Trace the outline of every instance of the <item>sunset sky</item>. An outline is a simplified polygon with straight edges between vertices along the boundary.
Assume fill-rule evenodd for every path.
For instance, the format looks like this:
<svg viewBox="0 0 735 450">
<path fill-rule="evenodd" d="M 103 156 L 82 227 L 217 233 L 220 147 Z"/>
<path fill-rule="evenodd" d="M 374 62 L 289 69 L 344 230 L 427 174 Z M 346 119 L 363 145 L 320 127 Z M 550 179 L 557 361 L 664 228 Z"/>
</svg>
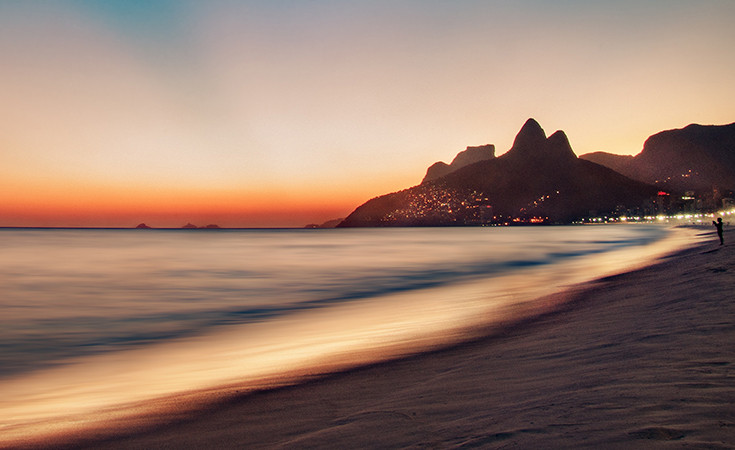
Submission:
<svg viewBox="0 0 735 450">
<path fill-rule="evenodd" d="M 501 1 L 483 0 L 259 1 L 209 0 L 31 0 L 0 3 L 0 226 L 134 226 L 141 221 L 155 227 L 216 223 L 225 226 L 298 226 L 344 216 L 369 198 L 419 184 L 428 166 L 439 160 L 449 161 L 468 145 L 494 144 L 503 154 L 526 119 L 534 116 L 548 133 L 564 129 L 577 155 L 600 150 L 623 154 L 637 154 L 649 134 L 694 123 L 721 124 L 735 122 L 734 0 Z"/>
</svg>

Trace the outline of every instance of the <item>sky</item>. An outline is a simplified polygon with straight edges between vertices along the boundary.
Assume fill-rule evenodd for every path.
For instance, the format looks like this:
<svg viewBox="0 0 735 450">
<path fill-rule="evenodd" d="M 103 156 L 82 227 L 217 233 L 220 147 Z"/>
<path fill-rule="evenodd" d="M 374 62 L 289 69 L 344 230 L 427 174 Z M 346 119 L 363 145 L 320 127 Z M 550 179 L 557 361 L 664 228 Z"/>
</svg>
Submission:
<svg viewBox="0 0 735 450">
<path fill-rule="evenodd" d="M 417 185 L 430 165 L 441 160 L 448 162 L 469 145 L 496 144 L 497 155 L 509 150 L 515 135 L 528 118 L 534 117 L 548 133 L 564 129 L 577 155 L 597 151 L 636 155 L 652 133 L 693 124 L 725 124 L 735 122 L 734 2 L 730 0 L 554 0 L 479 1 L 471 0 L 247 0 L 2 0 L 0 12 L 0 226 L 73 226 L 130 227 L 142 222 L 155 227 L 179 227 L 188 222 L 233 227 L 295 227 L 345 216 L 369 198 Z"/>
</svg>

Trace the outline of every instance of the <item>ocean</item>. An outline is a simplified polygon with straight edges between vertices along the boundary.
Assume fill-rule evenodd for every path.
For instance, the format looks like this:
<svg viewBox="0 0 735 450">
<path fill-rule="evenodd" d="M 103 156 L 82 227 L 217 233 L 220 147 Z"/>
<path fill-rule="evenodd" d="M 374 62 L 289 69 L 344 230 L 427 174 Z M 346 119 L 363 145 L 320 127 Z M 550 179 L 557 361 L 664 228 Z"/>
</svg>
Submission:
<svg viewBox="0 0 735 450">
<path fill-rule="evenodd" d="M 425 350 L 466 338 L 468 329 L 487 329 L 538 314 L 553 306 L 535 299 L 572 285 L 644 263 L 685 242 L 681 231 L 667 226 L 633 224 L 625 225 L 460 228 L 282 230 L 108 230 L 86 229 L 0 229 L 0 434 L 27 433 L 42 425 L 45 430 L 80 422 L 78 418 L 181 393 L 233 385 L 247 389 L 268 386 L 292 373 L 313 374 Z"/>
</svg>

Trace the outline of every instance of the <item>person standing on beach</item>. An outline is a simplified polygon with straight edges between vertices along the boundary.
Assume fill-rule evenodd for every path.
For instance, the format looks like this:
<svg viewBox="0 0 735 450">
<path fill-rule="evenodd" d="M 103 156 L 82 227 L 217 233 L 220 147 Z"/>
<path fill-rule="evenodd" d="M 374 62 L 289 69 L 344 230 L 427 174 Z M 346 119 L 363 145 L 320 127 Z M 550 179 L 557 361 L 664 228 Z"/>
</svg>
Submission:
<svg viewBox="0 0 735 450">
<path fill-rule="evenodd" d="M 718 236 L 720 241 L 720 245 L 724 245 L 723 228 L 723 224 L 721 216 L 720 218 L 718 218 L 716 222 L 714 221 L 713 220 L 713 224 L 716 228 Z"/>
</svg>

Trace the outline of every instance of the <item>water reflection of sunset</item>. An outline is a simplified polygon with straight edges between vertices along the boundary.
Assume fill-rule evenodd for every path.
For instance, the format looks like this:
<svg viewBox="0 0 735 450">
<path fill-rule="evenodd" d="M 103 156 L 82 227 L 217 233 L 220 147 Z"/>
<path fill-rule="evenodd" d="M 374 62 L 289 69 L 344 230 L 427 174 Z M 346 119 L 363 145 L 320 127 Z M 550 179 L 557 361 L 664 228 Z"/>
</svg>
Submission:
<svg viewBox="0 0 735 450">
<path fill-rule="evenodd" d="M 130 416 L 144 422 L 149 414 L 166 410 L 168 414 L 182 414 L 188 407 L 197 407 L 197 399 L 205 393 L 211 402 L 215 391 L 225 395 L 284 384 L 365 363 L 383 360 L 472 338 L 478 330 L 484 333 L 515 320 L 548 311 L 566 298 L 552 296 L 539 301 L 533 299 L 564 287 L 657 257 L 690 237 L 679 230 L 668 239 L 647 246 L 623 248 L 613 252 L 594 253 L 557 264 L 533 266 L 504 275 L 425 289 L 412 290 L 341 303 L 331 301 L 326 308 L 309 308 L 267 320 L 217 327 L 203 334 L 164 340 L 135 348 L 62 360 L 60 365 L 4 378 L 0 384 L 0 444 L 61 432 L 99 426 L 111 427 L 130 426 Z M 111 315 L 127 306 L 123 300 L 115 300 L 109 311 Z M 46 311 L 49 315 L 66 313 Z"/>
</svg>

